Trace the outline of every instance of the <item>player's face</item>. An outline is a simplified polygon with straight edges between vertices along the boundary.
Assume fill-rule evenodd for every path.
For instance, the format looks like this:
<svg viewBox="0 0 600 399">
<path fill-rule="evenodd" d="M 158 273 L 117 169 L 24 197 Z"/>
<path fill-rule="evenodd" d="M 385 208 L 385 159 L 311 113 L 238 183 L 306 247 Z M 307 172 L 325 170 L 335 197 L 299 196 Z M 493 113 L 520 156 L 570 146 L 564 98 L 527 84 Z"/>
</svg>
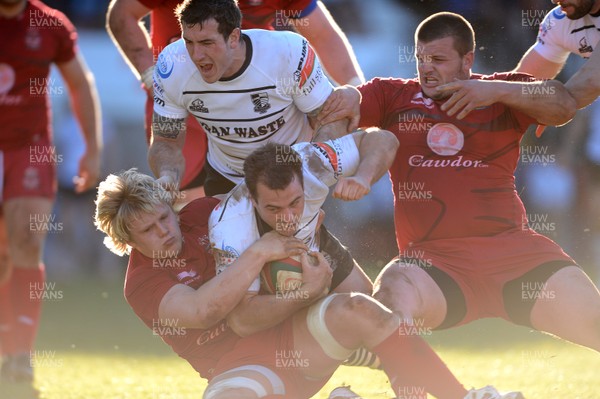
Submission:
<svg viewBox="0 0 600 399">
<path fill-rule="evenodd" d="M 256 186 L 257 197 L 252 199 L 254 206 L 262 220 L 279 233 L 285 236 L 293 236 L 299 228 L 299 224 L 304 208 L 304 191 L 302 185 L 299 180 L 295 177 L 289 185 L 285 189 L 279 190 L 274 190 L 269 188 L 264 184 L 260 182 Z"/>
<path fill-rule="evenodd" d="M 212 18 L 201 24 L 196 24 L 192 26 L 183 25 L 182 30 L 182 36 L 186 44 L 186 47 L 190 57 L 198 69 L 205 82 L 209 83 L 213 83 L 222 78 L 231 76 L 239 70 L 245 58 L 245 51 L 240 54 L 237 50 L 241 47 L 240 36 L 241 33 L 239 29 L 235 29 L 226 40 L 221 33 L 218 32 L 218 23 Z"/>
<path fill-rule="evenodd" d="M 162 204 L 153 211 L 155 212 L 142 214 L 140 218 L 131 221 L 130 226 L 131 242 L 127 243 L 132 247 L 139 251 L 144 255 L 151 258 L 162 258 L 173 257 L 179 254 L 181 250 L 183 242 L 181 232 L 175 212 L 167 204 Z"/>
<path fill-rule="evenodd" d="M 568 18 L 574 20 L 579 19 L 583 17 L 591 12 L 595 2 L 594 0 L 568 0 L 564 1 L 558 0 L 552 0 L 552 3 L 557 4 L 561 6 L 561 10 L 566 14 Z"/>
<path fill-rule="evenodd" d="M 416 44 L 416 56 L 418 76 L 423 92 L 426 96 L 436 100 L 442 100 L 450 94 L 441 94 L 436 92 L 436 87 L 448 83 L 452 82 L 456 79 L 464 80 L 470 78 L 470 71 L 473 61 L 473 51 L 461 57 L 454 47 L 454 37 L 446 37 L 441 39 L 438 39 L 425 43 L 418 40 Z"/>
</svg>

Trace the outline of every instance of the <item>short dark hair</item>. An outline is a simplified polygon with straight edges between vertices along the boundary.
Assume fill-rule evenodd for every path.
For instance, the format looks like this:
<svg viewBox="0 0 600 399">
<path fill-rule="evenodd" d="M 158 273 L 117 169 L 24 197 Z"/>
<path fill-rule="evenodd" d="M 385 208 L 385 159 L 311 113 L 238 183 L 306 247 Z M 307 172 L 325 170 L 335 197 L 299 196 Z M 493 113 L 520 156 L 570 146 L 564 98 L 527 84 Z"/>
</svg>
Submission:
<svg viewBox="0 0 600 399">
<path fill-rule="evenodd" d="M 260 182 L 266 185 L 269 189 L 276 190 L 280 190 L 285 189 L 296 177 L 303 187 L 302 158 L 290 145 L 272 143 L 268 143 L 252 152 L 246 159 L 244 163 L 244 167 L 245 181 L 251 195 L 255 200 L 257 197 L 257 184 Z"/>
<path fill-rule="evenodd" d="M 182 28 L 184 24 L 191 27 L 199 23 L 201 28 L 205 22 L 212 18 L 219 24 L 218 31 L 227 40 L 234 29 L 241 27 L 241 20 L 242 16 L 236 0 L 186 0 L 177 6 L 175 13 Z"/>
<path fill-rule="evenodd" d="M 475 49 L 475 35 L 471 24 L 461 15 L 449 12 L 441 12 L 432 15 L 421 22 L 417 28 L 415 34 L 415 41 L 420 41 L 426 43 L 447 37 L 454 37 L 454 47 L 461 57 Z"/>
</svg>

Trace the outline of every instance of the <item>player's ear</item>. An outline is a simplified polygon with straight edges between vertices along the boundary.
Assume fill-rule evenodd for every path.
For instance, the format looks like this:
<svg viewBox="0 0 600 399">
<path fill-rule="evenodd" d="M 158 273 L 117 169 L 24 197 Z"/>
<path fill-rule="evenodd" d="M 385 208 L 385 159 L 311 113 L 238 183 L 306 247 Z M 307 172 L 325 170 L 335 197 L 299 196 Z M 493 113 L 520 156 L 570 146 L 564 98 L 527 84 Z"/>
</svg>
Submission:
<svg viewBox="0 0 600 399">
<path fill-rule="evenodd" d="M 462 63 L 463 71 L 467 73 L 470 71 L 473 65 L 474 61 L 474 51 L 470 51 L 464 55 L 462 59 Z"/>
<path fill-rule="evenodd" d="M 230 46 L 235 48 L 236 47 L 240 45 L 241 33 L 241 32 L 240 28 L 235 28 L 230 34 L 227 41 Z"/>
</svg>

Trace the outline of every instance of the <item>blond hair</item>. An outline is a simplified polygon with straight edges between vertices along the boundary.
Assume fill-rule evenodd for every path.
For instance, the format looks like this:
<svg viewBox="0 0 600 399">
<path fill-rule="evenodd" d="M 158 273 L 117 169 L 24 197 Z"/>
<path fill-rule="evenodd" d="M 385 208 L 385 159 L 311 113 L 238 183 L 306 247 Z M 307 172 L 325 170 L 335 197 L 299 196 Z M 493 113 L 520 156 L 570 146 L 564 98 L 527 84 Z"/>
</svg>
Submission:
<svg viewBox="0 0 600 399">
<path fill-rule="evenodd" d="M 131 248 L 127 243 L 132 241 L 128 222 L 139 218 L 142 214 L 156 212 L 156 208 L 163 204 L 172 207 L 173 198 L 155 179 L 133 168 L 116 174 L 112 174 L 99 184 L 97 197 L 95 202 L 96 206 L 94 221 L 95 226 L 107 235 L 104 240 L 106 247 L 119 256 L 130 253 Z"/>
</svg>

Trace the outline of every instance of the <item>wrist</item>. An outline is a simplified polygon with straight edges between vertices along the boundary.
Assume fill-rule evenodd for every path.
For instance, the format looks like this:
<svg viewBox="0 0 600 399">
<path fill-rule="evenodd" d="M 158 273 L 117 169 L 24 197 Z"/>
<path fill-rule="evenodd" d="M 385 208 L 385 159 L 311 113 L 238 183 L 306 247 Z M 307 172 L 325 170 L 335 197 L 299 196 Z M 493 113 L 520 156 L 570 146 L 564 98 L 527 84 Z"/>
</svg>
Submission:
<svg viewBox="0 0 600 399">
<path fill-rule="evenodd" d="M 147 90 L 152 91 L 153 89 L 153 78 L 155 65 L 152 65 L 149 67 L 141 73 L 140 80 L 141 82 Z"/>
</svg>

